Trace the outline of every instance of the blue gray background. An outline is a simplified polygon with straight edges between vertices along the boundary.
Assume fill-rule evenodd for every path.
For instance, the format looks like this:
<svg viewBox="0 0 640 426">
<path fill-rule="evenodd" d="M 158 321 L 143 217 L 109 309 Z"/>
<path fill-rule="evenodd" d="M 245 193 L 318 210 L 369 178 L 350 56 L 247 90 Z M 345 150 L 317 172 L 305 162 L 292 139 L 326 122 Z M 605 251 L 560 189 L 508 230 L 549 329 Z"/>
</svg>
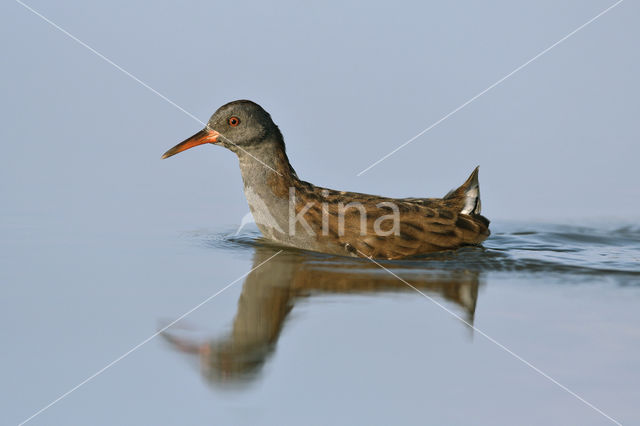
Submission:
<svg viewBox="0 0 640 426">
<path fill-rule="evenodd" d="M 479 164 L 484 214 L 493 220 L 496 235 L 505 221 L 542 221 L 579 225 L 597 222 L 637 224 L 640 199 L 638 181 L 640 90 L 639 3 L 625 2 L 361 177 L 357 173 L 609 6 L 614 1 L 325 2 L 309 5 L 298 2 L 167 1 L 53 2 L 30 0 L 29 5 L 204 121 L 224 102 L 247 97 L 265 106 L 284 133 L 291 161 L 301 178 L 326 187 L 393 196 L 440 196 L 463 181 Z M 200 129 L 201 125 L 12 0 L 0 3 L 1 89 L 0 219 L 1 423 L 18 423 L 153 333 L 162 319 L 174 319 L 251 268 L 251 253 L 206 249 L 194 242 L 194 236 L 232 230 L 248 210 L 235 157 L 228 151 L 206 145 L 161 162 L 162 152 Z M 608 424 L 606 419 L 454 320 L 417 295 L 375 298 L 326 297 L 297 306 L 262 381 L 245 393 L 216 392 L 202 382 L 197 367 L 156 339 L 34 420 L 32 424 L 391 424 Z M 481 290 L 475 324 L 618 419 L 638 421 L 638 287 L 617 285 L 615 279 L 537 275 L 533 277 L 489 273 Z M 189 318 L 190 323 L 214 335 L 228 331 L 241 289 L 241 282 Z"/>
<path fill-rule="evenodd" d="M 463 181 L 476 165 L 481 165 L 481 185 L 486 216 L 499 219 L 533 219 L 638 218 L 640 191 L 637 181 L 640 58 L 637 26 L 638 4 L 627 1 L 358 179 L 357 173 L 609 6 L 607 1 L 352 3 L 328 3 L 305 5 L 298 2 L 163 2 L 55 3 L 33 1 L 30 5 L 204 121 L 223 103 L 240 97 L 255 100 L 268 110 L 284 133 L 293 165 L 303 179 L 328 187 L 395 196 L 439 196 Z M 96 223 L 108 211 L 114 227 L 126 220 L 181 221 L 188 225 L 235 222 L 246 212 L 236 160 L 231 153 L 207 146 L 164 162 L 158 155 L 202 126 L 14 2 L 4 2 L 2 6 L 3 75 L 1 108 L 3 149 L 0 180 L 5 209 L 25 213 L 42 210 L 43 204 L 75 221 Z"/>
</svg>

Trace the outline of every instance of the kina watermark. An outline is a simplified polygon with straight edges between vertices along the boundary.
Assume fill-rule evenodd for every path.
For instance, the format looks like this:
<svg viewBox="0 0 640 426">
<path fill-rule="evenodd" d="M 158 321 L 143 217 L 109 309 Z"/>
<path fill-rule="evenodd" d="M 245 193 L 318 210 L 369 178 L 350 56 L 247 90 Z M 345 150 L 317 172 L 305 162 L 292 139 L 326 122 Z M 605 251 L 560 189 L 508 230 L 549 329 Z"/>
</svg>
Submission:
<svg viewBox="0 0 640 426">
<path fill-rule="evenodd" d="M 297 195 L 295 187 L 289 187 L 289 195 L 285 206 L 283 200 L 275 201 L 269 197 L 258 194 L 252 191 L 247 198 L 250 204 L 251 212 L 244 215 L 234 235 L 238 235 L 249 223 L 254 223 L 260 228 L 268 228 L 292 237 L 301 232 L 310 236 L 333 236 L 358 235 L 362 236 L 371 235 L 386 237 L 393 235 L 400 235 L 401 213 L 397 203 L 387 200 L 376 203 L 365 203 L 358 201 L 343 202 L 339 200 L 329 201 L 329 190 L 320 190 L 320 201 L 308 201 Z"/>
</svg>

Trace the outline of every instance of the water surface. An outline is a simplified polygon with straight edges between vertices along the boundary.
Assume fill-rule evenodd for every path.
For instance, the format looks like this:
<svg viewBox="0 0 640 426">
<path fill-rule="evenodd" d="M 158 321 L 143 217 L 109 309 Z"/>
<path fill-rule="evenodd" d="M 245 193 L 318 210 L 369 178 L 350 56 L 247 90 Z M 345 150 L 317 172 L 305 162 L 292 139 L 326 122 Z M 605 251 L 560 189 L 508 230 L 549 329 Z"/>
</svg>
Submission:
<svg viewBox="0 0 640 426">
<path fill-rule="evenodd" d="M 77 239 L 54 228 L 31 229 L 18 221 L 5 225 L 1 256 L 3 287 L 2 423 L 17 424 L 158 330 L 232 282 L 231 287 L 73 393 L 32 420 L 33 424 L 461 424 L 614 424 L 483 336 L 483 332 L 623 424 L 640 422 L 636 401 L 640 398 L 640 228 L 618 224 L 587 227 L 542 224 L 496 223 L 485 245 L 406 260 L 380 262 L 384 269 L 370 261 L 287 249 L 267 244 L 256 231 L 208 230 L 177 232 L 142 230 L 124 236 L 94 229 Z"/>
</svg>

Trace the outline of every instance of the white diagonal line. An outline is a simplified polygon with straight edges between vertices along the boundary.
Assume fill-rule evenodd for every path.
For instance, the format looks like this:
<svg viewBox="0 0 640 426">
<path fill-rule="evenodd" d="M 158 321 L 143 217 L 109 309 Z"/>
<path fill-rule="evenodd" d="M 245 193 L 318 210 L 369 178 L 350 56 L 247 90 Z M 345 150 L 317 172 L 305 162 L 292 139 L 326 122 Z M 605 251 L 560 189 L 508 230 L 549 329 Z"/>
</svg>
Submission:
<svg viewBox="0 0 640 426">
<path fill-rule="evenodd" d="M 618 1 L 589 20 L 530 59 L 497 81 L 456 108 L 407 141 L 361 171 L 356 176 L 360 176 L 415 140 L 441 123 L 476 100 L 524 68 L 557 46 L 590 24 L 623 2 L 625 0 L 618 0 Z"/>
<path fill-rule="evenodd" d="M 564 385 L 559 382 L 549 375 L 533 365 L 528 361 L 517 354 L 504 345 L 470 323 L 463 318 L 417 288 L 387 268 L 371 257 L 358 250 L 360 254 L 399 280 L 436 305 L 452 316 L 460 321 L 491 342 L 547 379 L 577 399 L 617 425 L 622 426 L 621 423 L 616 420 L 591 403 L 586 400 Z"/>
<path fill-rule="evenodd" d="M 245 277 L 249 274 L 280 254 L 284 250 L 280 250 L 273 255 L 230 283 L 189 310 L 176 319 L 160 329 L 155 333 L 145 339 L 120 356 L 109 363 L 102 368 L 73 387 L 17 425 L 22 426 L 63 399 L 113 366 L 150 341 L 195 311 Z"/>
<path fill-rule="evenodd" d="M 250 153 L 240 146 L 236 144 L 230 139 L 223 134 L 219 132 L 218 132 L 223 139 L 230 143 L 261 164 L 275 173 L 281 176 L 283 176 L 282 174 L 259 159 Z"/>
<path fill-rule="evenodd" d="M 132 79 L 158 96 L 196 121 L 205 127 L 206 123 L 199 119 L 194 115 L 165 96 L 134 75 L 117 64 L 113 61 L 90 46 L 67 31 L 25 3 L 20 0 L 14 0 L 18 3 L 31 12 L 45 21 L 58 30 L 108 63 Z M 283 175 L 244 149 L 236 144 L 226 136 L 222 135 L 227 141 L 263 165 L 279 175 Z"/>
<path fill-rule="evenodd" d="M 203 122 L 194 115 L 177 104 L 126 70 L 90 46 L 67 31 L 31 7 L 20 0 L 14 0 L 18 3 L 60 31 L 73 40 L 89 50 L 96 55 L 125 74 L 129 77 L 155 94 L 181 111 L 204 126 L 206 124 Z"/>
</svg>

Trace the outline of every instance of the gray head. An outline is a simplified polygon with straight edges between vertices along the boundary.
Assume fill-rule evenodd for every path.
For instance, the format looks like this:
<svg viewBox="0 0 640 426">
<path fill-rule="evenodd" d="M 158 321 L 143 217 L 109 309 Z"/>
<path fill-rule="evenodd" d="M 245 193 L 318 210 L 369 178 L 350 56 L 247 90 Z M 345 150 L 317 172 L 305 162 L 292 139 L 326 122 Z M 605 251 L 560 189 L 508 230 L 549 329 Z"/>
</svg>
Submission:
<svg viewBox="0 0 640 426">
<path fill-rule="evenodd" d="M 204 129 L 167 151 L 163 156 L 164 159 L 185 150 L 201 144 L 210 143 L 223 146 L 237 153 L 253 151 L 267 145 L 273 145 L 277 148 L 285 149 L 282 136 L 278 128 L 272 120 L 270 115 L 260 105 L 248 100 L 238 100 L 226 104 L 219 108 L 211 117 Z"/>
</svg>

